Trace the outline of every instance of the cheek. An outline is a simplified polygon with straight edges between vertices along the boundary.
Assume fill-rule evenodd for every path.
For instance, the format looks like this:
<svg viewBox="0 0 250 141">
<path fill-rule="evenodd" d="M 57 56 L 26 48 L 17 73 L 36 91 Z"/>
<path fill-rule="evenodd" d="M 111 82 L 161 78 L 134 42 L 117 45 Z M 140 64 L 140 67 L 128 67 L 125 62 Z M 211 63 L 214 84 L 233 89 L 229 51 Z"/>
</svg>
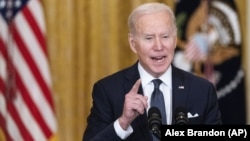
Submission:
<svg viewBox="0 0 250 141">
<path fill-rule="evenodd" d="M 138 48 L 138 52 L 142 55 L 147 56 L 145 55 L 150 54 L 150 49 L 151 51 L 152 46 L 148 44 L 144 44 L 139 47 Z"/>
<path fill-rule="evenodd" d="M 142 55 L 147 53 L 150 47 L 149 44 L 141 41 L 142 42 L 137 42 L 139 43 L 135 44 L 135 49 L 137 53 L 137 54 L 141 54 Z"/>
<path fill-rule="evenodd" d="M 142 59 L 143 58 L 147 58 L 148 55 L 149 57 L 149 49 L 148 49 L 144 46 L 142 47 L 137 47 L 137 52 L 138 56 Z"/>
<path fill-rule="evenodd" d="M 175 51 L 176 45 L 176 44 L 175 40 L 170 41 L 166 42 L 165 46 L 166 46 L 171 53 Z"/>
</svg>

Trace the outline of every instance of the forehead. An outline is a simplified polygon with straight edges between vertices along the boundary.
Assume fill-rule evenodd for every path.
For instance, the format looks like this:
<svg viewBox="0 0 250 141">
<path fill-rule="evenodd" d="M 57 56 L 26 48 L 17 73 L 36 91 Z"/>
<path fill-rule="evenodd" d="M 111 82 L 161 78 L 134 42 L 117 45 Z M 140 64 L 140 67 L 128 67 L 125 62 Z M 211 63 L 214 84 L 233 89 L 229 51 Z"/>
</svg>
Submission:
<svg viewBox="0 0 250 141">
<path fill-rule="evenodd" d="M 144 31 L 159 30 L 167 30 L 171 29 L 173 25 L 173 21 L 171 21 L 171 17 L 170 17 L 169 13 L 161 11 L 162 12 L 156 12 L 148 14 L 141 15 L 138 19 L 136 23 L 136 30 L 140 32 Z"/>
</svg>

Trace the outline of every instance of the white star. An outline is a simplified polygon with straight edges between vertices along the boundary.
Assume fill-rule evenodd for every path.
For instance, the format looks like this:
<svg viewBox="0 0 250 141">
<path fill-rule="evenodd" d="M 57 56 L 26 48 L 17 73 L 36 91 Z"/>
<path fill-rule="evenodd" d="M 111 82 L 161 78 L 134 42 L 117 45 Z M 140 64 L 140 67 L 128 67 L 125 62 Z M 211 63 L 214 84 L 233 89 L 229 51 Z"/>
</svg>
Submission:
<svg viewBox="0 0 250 141">
<path fill-rule="evenodd" d="M 16 0 L 15 3 L 15 7 L 18 8 L 21 6 L 21 0 Z"/>
<path fill-rule="evenodd" d="M 0 0 L 0 9 L 3 9 L 6 5 L 6 4 L 5 0 Z"/>
</svg>

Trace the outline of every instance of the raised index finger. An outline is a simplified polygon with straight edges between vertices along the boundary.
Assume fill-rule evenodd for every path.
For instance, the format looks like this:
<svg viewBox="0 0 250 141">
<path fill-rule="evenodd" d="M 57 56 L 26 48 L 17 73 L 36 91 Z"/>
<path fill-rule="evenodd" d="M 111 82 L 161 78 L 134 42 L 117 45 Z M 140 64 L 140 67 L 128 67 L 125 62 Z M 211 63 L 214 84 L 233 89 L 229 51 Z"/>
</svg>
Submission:
<svg viewBox="0 0 250 141">
<path fill-rule="evenodd" d="M 131 92 L 137 93 L 139 89 L 141 83 L 141 79 L 140 80 L 139 78 L 133 86 L 131 90 Z"/>
</svg>

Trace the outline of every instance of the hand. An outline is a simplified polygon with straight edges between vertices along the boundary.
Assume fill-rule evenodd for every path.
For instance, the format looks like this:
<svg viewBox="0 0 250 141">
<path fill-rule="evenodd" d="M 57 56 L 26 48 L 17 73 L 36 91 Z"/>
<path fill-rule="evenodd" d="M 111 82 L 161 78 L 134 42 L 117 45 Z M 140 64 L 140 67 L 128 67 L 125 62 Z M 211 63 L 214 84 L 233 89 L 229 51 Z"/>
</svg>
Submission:
<svg viewBox="0 0 250 141">
<path fill-rule="evenodd" d="M 131 90 L 125 96 L 125 100 L 123 110 L 123 112 L 121 116 L 118 120 L 121 127 L 125 130 L 126 130 L 131 123 L 138 115 L 143 114 L 144 114 L 145 110 L 146 108 L 147 110 L 148 105 L 147 101 L 148 99 L 147 97 L 137 93 L 139 89 L 141 82 L 141 81 L 139 78 L 133 86 Z"/>
</svg>

